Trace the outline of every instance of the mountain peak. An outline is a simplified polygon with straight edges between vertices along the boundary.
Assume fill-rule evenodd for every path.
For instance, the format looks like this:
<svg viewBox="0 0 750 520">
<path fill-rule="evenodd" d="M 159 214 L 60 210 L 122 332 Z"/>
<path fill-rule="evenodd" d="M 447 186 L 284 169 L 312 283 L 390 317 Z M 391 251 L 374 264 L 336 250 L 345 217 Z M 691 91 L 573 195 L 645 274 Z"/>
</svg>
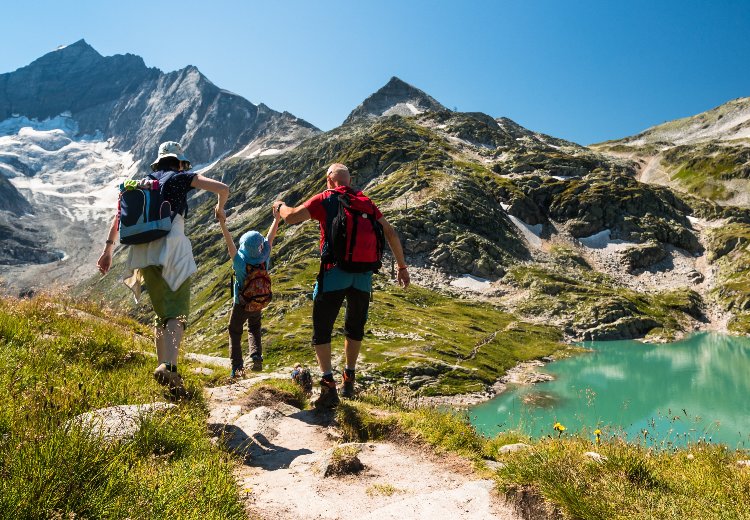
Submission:
<svg viewBox="0 0 750 520">
<path fill-rule="evenodd" d="M 68 49 L 93 49 L 93 47 L 89 44 L 83 38 L 71 44 L 63 45 L 59 46 L 56 50 L 58 51 Z"/>
<path fill-rule="evenodd" d="M 101 58 L 102 55 L 83 39 L 81 39 L 71 44 L 59 46 L 53 51 L 40 58 L 50 57 L 54 59 L 62 57 L 75 57 L 88 56 Z"/>
<path fill-rule="evenodd" d="M 385 85 L 366 99 L 349 114 L 344 124 L 362 120 L 372 119 L 384 116 L 394 115 L 411 116 L 428 111 L 436 111 L 447 110 L 444 106 L 423 91 L 409 84 L 394 75 Z"/>
<path fill-rule="evenodd" d="M 103 60 L 103 56 L 98 52 L 83 39 L 81 39 L 71 44 L 58 46 L 58 48 L 40 57 L 24 68 L 41 68 L 45 70 L 51 70 L 50 67 L 59 68 L 66 70 L 75 69 L 82 67 L 88 67 Z"/>
</svg>

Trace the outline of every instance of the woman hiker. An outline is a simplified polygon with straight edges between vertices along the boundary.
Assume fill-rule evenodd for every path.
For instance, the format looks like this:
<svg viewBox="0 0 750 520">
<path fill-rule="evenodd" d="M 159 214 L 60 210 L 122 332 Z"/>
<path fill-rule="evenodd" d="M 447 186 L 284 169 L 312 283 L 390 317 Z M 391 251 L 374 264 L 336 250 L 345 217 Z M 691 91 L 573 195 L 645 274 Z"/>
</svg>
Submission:
<svg viewBox="0 0 750 520">
<path fill-rule="evenodd" d="M 179 143 L 171 141 L 160 144 L 157 160 L 150 166 L 157 179 L 168 172 L 174 172 L 161 188 L 162 196 L 170 203 L 173 217 L 172 228 L 166 236 L 150 242 L 128 246 L 128 258 L 125 263 L 129 275 L 124 282 L 132 289 L 138 302 L 141 284 L 145 285 L 158 319 L 155 328 L 155 343 L 159 365 L 153 373 L 158 383 L 168 387 L 174 396 L 183 398 L 186 394 L 183 381 L 177 370 L 178 351 L 186 325 L 190 302 L 191 275 L 197 271 L 190 242 L 185 233 L 185 218 L 187 214 L 187 194 L 195 188 L 218 194 L 218 202 L 215 208 L 216 219 L 225 219 L 224 206 L 228 198 L 229 188 L 223 183 L 189 171 L 190 163 L 184 155 Z M 97 263 L 100 272 L 105 275 L 111 267 L 113 250 L 118 230 L 118 215 L 116 214 L 110 227 L 104 250 Z"/>
</svg>

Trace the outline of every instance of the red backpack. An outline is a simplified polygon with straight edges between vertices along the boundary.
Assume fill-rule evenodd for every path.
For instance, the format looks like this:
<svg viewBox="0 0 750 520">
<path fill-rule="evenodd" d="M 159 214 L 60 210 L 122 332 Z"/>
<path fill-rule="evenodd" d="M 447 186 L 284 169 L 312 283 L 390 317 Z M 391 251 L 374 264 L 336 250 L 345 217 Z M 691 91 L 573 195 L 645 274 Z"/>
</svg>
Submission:
<svg viewBox="0 0 750 520">
<path fill-rule="evenodd" d="M 382 265 L 382 261 L 385 239 L 382 226 L 375 218 L 377 210 L 373 202 L 360 191 L 356 192 L 350 189 L 340 188 L 333 191 L 333 196 L 338 198 L 338 211 L 326 233 L 326 239 L 328 246 L 322 259 L 322 263 L 335 263 L 338 267 L 347 272 L 356 273 L 371 271 L 377 272 Z"/>
<path fill-rule="evenodd" d="M 245 310 L 251 312 L 256 312 L 262 310 L 272 301 L 271 279 L 264 263 L 259 265 L 246 264 L 246 274 L 243 285 L 239 298 L 240 304 L 244 305 Z"/>
</svg>

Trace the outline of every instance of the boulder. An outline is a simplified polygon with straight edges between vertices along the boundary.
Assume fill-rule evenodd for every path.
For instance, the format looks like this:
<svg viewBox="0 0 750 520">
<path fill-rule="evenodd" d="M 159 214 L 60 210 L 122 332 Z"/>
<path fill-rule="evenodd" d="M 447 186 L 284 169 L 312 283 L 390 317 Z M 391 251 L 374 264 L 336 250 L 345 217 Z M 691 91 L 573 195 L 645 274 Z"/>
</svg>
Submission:
<svg viewBox="0 0 750 520">
<path fill-rule="evenodd" d="M 638 269 L 649 267 L 666 258 L 667 253 L 663 246 L 659 242 L 653 241 L 652 241 L 629 248 L 621 252 L 621 256 L 630 273 Z"/>
<path fill-rule="evenodd" d="M 500 453 L 510 453 L 530 448 L 529 444 L 521 443 L 515 443 L 511 444 L 503 445 L 499 450 Z"/>
<path fill-rule="evenodd" d="M 77 416 L 69 421 L 69 424 L 79 424 L 85 428 L 89 428 L 92 435 L 101 436 L 106 442 L 118 441 L 132 438 L 139 430 L 143 419 L 176 407 L 176 405 L 164 402 L 155 402 L 150 404 L 120 405 L 94 410 Z"/>
<path fill-rule="evenodd" d="M 600 454 L 596 452 L 592 452 L 590 451 L 583 453 L 584 457 L 591 459 L 593 461 L 598 463 L 602 463 L 606 461 L 607 457 Z"/>
<path fill-rule="evenodd" d="M 358 456 L 359 454 L 367 445 L 360 443 L 345 443 L 324 451 L 296 457 L 289 466 L 289 470 L 294 473 L 299 473 L 309 471 L 316 473 L 326 478 L 359 473 L 365 468 Z"/>
</svg>

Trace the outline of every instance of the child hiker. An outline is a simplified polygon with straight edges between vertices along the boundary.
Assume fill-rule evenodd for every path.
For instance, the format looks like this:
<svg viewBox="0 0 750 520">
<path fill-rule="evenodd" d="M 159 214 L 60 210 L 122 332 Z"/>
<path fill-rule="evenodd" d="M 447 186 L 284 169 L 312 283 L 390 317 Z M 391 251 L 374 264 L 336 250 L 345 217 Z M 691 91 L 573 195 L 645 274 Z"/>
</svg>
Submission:
<svg viewBox="0 0 750 520">
<path fill-rule="evenodd" d="M 261 371 L 263 364 L 261 336 L 261 311 L 271 300 L 271 285 L 268 270 L 270 266 L 270 252 L 281 220 L 277 209 L 273 211 L 274 220 L 265 238 L 255 230 L 247 232 L 240 237 L 239 248 L 235 247 L 232 237 L 226 225 L 225 218 L 219 221 L 232 263 L 235 280 L 233 287 L 233 304 L 228 329 L 230 344 L 230 356 L 232 364 L 231 378 L 243 377 L 245 371 L 242 350 L 242 334 L 245 323 L 247 323 L 249 334 L 250 354 L 253 371 Z"/>
</svg>

